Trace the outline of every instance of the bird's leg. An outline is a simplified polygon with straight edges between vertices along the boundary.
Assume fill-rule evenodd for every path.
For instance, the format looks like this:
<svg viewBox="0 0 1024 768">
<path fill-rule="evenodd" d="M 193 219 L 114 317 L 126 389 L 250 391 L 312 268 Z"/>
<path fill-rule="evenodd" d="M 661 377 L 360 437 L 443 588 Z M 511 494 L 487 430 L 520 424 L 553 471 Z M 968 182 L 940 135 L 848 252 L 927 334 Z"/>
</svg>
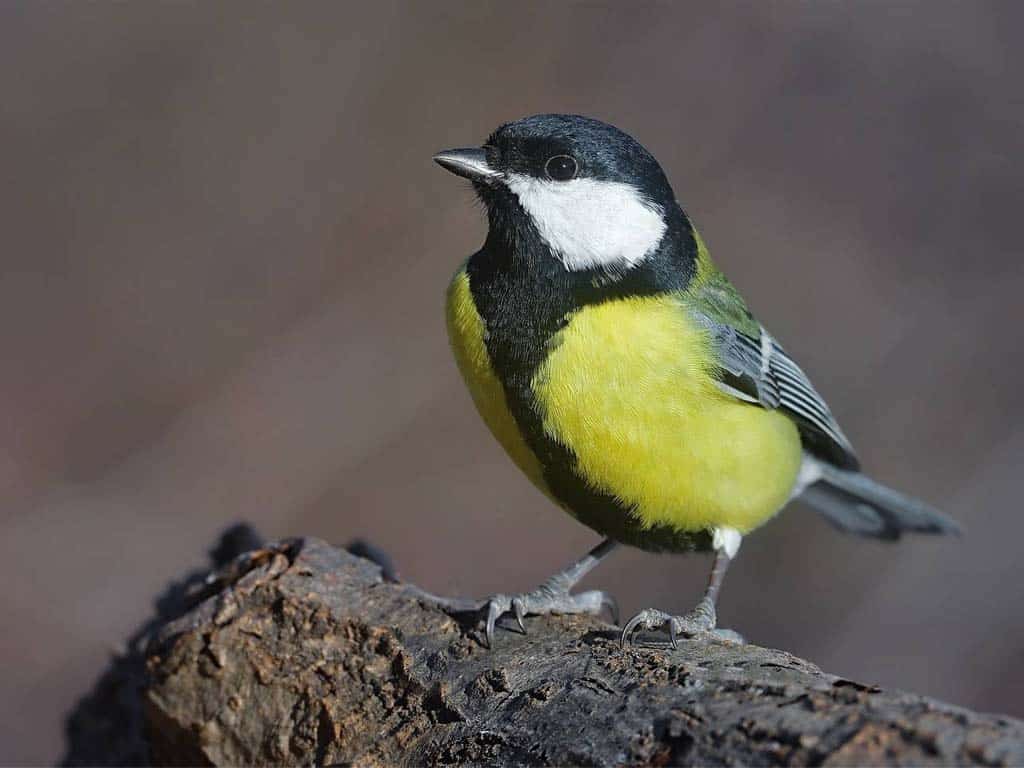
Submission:
<svg viewBox="0 0 1024 768">
<path fill-rule="evenodd" d="M 528 615 L 557 614 L 578 614 L 582 613 L 599 614 L 605 608 L 609 609 L 616 624 L 618 623 L 618 610 L 614 599 L 606 592 L 595 590 L 574 594 L 569 591 L 615 547 L 617 543 L 610 539 L 605 539 L 582 558 L 554 575 L 530 592 L 514 595 L 498 594 L 479 602 L 452 600 L 439 601 L 441 607 L 451 613 L 478 613 L 486 610 L 485 633 L 488 647 L 492 646 L 495 624 L 499 618 L 510 611 L 514 614 L 519 628 L 525 633 L 523 618 Z"/>
<path fill-rule="evenodd" d="M 690 637 L 710 633 L 725 639 L 742 642 L 742 637 L 731 630 L 717 630 L 716 604 L 728 566 L 739 548 L 740 538 L 738 532 L 716 530 L 714 534 L 714 559 L 707 586 L 703 596 L 695 608 L 683 616 L 675 616 L 656 609 L 644 609 L 629 620 L 623 629 L 620 640 L 623 647 L 630 641 L 633 634 L 639 630 L 655 630 L 663 627 L 667 629 L 672 647 L 676 648 L 679 635 Z"/>
</svg>

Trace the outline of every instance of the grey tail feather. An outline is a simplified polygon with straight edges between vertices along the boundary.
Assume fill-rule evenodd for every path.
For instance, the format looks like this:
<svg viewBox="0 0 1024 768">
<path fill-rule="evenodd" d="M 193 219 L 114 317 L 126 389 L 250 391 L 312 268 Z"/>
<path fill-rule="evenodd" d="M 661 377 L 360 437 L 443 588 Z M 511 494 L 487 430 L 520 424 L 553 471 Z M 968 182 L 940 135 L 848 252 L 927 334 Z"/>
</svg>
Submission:
<svg viewBox="0 0 1024 768">
<path fill-rule="evenodd" d="M 954 520 L 919 500 L 909 497 L 880 484 L 858 472 L 844 470 L 821 462 L 822 478 L 804 490 L 801 497 L 835 526 L 845 531 L 858 535 L 897 540 L 904 531 L 959 535 L 962 529 Z"/>
</svg>

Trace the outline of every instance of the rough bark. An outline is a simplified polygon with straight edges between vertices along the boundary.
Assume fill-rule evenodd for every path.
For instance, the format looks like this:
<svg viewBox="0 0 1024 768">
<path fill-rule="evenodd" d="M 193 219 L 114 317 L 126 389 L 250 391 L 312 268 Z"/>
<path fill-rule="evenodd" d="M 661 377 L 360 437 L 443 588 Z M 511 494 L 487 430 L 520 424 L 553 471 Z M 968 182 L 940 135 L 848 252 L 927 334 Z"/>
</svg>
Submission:
<svg viewBox="0 0 1024 768">
<path fill-rule="evenodd" d="M 154 623 L 185 612 L 158 628 L 146 626 L 70 718 L 68 763 L 239 764 L 462 764 L 615 765 L 622 764 L 865 765 L 1024 765 L 1024 722 L 974 713 L 913 694 L 884 690 L 835 677 L 784 651 L 721 642 L 682 641 L 678 650 L 650 645 L 621 650 L 615 629 L 590 617 L 528 618 L 528 634 L 499 631 L 493 650 L 482 647 L 478 626 L 459 623 L 429 604 L 415 587 L 385 580 L 377 564 L 310 538 L 265 547 L 230 563 L 210 582 L 193 576 L 169 591 Z"/>
</svg>

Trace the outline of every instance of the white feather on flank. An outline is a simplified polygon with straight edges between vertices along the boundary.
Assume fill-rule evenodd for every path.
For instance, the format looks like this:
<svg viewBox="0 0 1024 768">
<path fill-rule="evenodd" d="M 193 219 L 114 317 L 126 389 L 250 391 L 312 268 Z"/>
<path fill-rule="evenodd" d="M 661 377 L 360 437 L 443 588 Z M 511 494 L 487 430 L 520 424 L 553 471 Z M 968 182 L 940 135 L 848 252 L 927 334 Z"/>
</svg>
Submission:
<svg viewBox="0 0 1024 768">
<path fill-rule="evenodd" d="M 823 473 L 820 465 L 820 461 L 811 455 L 804 453 L 796 481 L 790 494 L 789 501 L 793 500 L 800 496 L 807 487 L 823 477 Z"/>
<path fill-rule="evenodd" d="M 540 235 L 569 271 L 576 271 L 598 267 L 631 268 L 644 259 L 659 243 L 666 229 L 662 209 L 643 199 L 635 187 L 624 183 L 581 178 L 567 181 L 555 181 L 510 173 L 506 183 L 535 224 Z"/>
<path fill-rule="evenodd" d="M 733 559 L 738 551 L 742 541 L 742 536 L 738 530 L 728 527 L 717 527 L 712 529 L 712 545 L 714 550 L 719 551 L 723 551 L 729 559 Z"/>
</svg>

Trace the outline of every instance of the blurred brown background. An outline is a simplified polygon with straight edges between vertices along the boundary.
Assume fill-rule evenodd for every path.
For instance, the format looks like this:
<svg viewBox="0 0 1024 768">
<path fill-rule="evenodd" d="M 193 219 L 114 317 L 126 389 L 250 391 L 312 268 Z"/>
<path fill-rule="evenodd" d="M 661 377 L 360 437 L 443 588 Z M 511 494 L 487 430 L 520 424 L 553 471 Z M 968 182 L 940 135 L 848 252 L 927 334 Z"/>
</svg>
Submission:
<svg viewBox="0 0 1024 768">
<path fill-rule="evenodd" d="M 0 4 L 0 207 L 3 279 L 0 283 L 0 615 L 0 763 L 53 761 L 60 753 L 62 718 L 169 579 L 204 561 L 204 550 L 230 521 L 249 519 L 268 537 L 310 533 L 338 543 L 363 535 L 393 555 L 403 575 L 437 591 L 473 594 L 527 588 L 592 545 L 597 537 L 551 507 L 511 466 L 479 423 L 448 354 L 442 320 L 442 294 L 455 265 L 481 243 L 485 227 L 468 188 L 430 163 L 435 149 L 481 142 L 497 123 L 540 111 L 572 111 L 603 118 L 633 133 L 659 158 L 716 256 L 764 321 L 805 365 L 877 477 L 936 502 L 966 524 L 963 540 L 910 540 L 896 546 L 842 537 L 797 507 L 747 540 L 724 593 L 721 619 L 756 642 L 790 649 L 837 673 L 932 694 L 971 707 L 1024 715 L 1024 566 L 1020 554 L 1024 402 L 1019 393 L 1023 271 L 1020 254 L 1024 135 L 1020 4 L 916 3 L 562 5 L 10 3 Z M 707 561 L 621 551 L 587 580 L 616 592 L 626 613 L 647 605 L 683 611 L 702 588 Z"/>
</svg>

